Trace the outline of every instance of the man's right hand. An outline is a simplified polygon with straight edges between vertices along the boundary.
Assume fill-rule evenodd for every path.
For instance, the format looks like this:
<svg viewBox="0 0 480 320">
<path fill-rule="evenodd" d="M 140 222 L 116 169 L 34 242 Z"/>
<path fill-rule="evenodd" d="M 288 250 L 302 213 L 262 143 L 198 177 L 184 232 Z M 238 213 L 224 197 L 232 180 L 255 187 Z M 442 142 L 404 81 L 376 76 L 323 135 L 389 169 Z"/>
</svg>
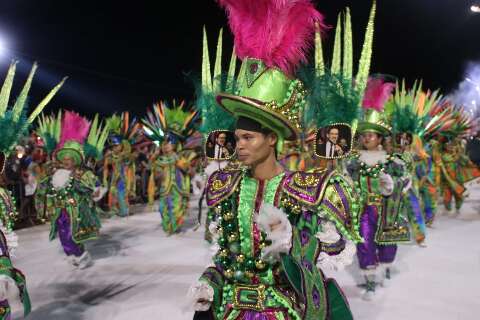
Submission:
<svg viewBox="0 0 480 320">
<path fill-rule="evenodd" d="M 212 287 L 206 283 L 198 280 L 198 282 L 191 286 L 188 292 L 187 296 L 189 300 L 191 306 L 193 307 L 194 311 L 208 311 L 213 301 L 214 292 Z"/>
</svg>

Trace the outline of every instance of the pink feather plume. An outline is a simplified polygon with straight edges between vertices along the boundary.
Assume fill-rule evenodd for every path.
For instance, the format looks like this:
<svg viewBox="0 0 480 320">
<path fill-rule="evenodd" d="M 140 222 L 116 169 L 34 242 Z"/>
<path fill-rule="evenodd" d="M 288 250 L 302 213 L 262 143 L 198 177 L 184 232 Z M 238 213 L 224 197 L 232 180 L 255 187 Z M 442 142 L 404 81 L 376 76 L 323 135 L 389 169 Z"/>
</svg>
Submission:
<svg viewBox="0 0 480 320">
<path fill-rule="evenodd" d="M 237 56 L 241 59 L 247 58 L 254 58 L 262 60 L 269 67 L 278 67 L 288 75 L 293 75 L 297 66 L 302 62 L 306 62 L 306 54 L 312 43 L 316 22 L 323 30 L 324 26 L 322 14 L 316 10 L 311 0 L 218 0 L 219 4 L 227 11 L 230 26 L 235 38 L 235 47 Z"/>
<path fill-rule="evenodd" d="M 61 129 L 60 140 L 57 148 L 62 148 L 65 142 L 73 140 L 83 144 L 89 132 L 90 122 L 85 118 L 76 113 L 71 111 L 67 111 L 64 115 L 62 120 Z"/>
<path fill-rule="evenodd" d="M 382 112 L 385 104 L 389 98 L 396 85 L 392 83 L 386 83 L 383 79 L 379 78 L 369 78 L 367 86 L 364 96 L 362 105 L 364 109 L 373 109 L 377 111 Z"/>
</svg>

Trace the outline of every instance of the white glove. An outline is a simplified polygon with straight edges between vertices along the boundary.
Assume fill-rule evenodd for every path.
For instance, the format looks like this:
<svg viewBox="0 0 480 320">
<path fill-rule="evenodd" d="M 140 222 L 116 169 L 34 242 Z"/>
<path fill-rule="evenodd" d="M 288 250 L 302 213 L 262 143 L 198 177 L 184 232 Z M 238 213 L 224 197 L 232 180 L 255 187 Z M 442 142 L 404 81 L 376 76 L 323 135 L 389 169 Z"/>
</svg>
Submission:
<svg viewBox="0 0 480 320">
<path fill-rule="evenodd" d="M 381 172 L 379 176 L 380 182 L 380 190 L 382 194 L 382 195 L 387 196 L 391 195 L 393 192 L 394 186 L 394 182 L 391 176 L 383 172 Z"/>
<path fill-rule="evenodd" d="M 262 251 L 262 257 L 271 256 L 278 256 L 279 253 L 288 253 L 291 247 L 292 227 L 285 213 L 281 210 L 269 204 L 263 204 L 258 215 L 254 217 L 258 227 L 267 234 L 266 239 L 272 241 L 271 245 L 265 247 Z"/>
<path fill-rule="evenodd" d="M 218 228 L 217 229 L 218 224 L 216 221 L 212 221 L 209 225 L 209 232 L 211 233 L 212 241 L 208 248 L 206 257 L 206 261 L 205 261 L 207 265 L 210 265 L 214 257 L 220 249 L 218 242 L 219 235 Z"/>
<path fill-rule="evenodd" d="M 108 190 L 107 188 L 103 187 L 97 187 L 94 189 L 93 198 L 94 202 L 99 202 L 97 201 L 101 200 Z"/>
<path fill-rule="evenodd" d="M 7 300 L 11 302 L 19 301 L 20 300 L 18 287 L 13 279 L 9 277 L 4 275 L 0 275 L 0 301 Z"/>
<path fill-rule="evenodd" d="M 316 236 L 321 242 L 330 244 L 338 242 L 341 238 L 340 234 L 338 233 L 334 223 L 333 223 L 329 221 L 324 221 L 321 226 L 322 230 L 316 234 Z"/>
<path fill-rule="evenodd" d="M 187 302 L 191 308 L 195 311 L 207 311 L 210 307 L 213 301 L 214 291 L 211 286 L 204 282 L 199 281 L 191 286 L 188 291 L 187 296 Z"/>
<path fill-rule="evenodd" d="M 407 179 L 407 185 L 402 189 L 402 193 L 405 194 L 409 191 L 412 186 L 412 179 L 408 178 L 407 177 L 408 181 Z"/>
<path fill-rule="evenodd" d="M 333 255 L 331 256 L 324 252 L 321 252 L 317 260 L 316 264 L 318 268 L 323 269 L 328 269 L 336 271 L 344 269 L 347 266 L 353 263 L 354 257 L 356 253 L 356 245 L 351 241 L 347 240 L 345 244 L 345 248 L 337 255 Z"/>
<path fill-rule="evenodd" d="M 6 300 L 8 296 L 7 291 L 8 293 L 8 287 L 9 285 L 8 280 L 4 279 L 1 279 L 0 282 L 0 301 Z"/>
</svg>

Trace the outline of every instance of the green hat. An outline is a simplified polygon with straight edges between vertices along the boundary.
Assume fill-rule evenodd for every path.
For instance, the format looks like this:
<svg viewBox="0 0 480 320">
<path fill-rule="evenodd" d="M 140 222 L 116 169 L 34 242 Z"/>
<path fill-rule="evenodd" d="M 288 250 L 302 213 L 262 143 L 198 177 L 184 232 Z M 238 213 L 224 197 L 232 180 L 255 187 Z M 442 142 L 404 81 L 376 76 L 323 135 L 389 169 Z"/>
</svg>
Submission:
<svg viewBox="0 0 480 320">
<path fill-rule="evenodd" d="M 391 132 L 391 127 L 389 126 L 384 114 L 384 113 L 373 109 L 365 110 L 364 121 L 361 121 L 358 125 L 358 132 L 361 133 L 372 132 L 383 135 L 389 135 Z"/>
<path fill-rule="evenodd" d="M 78 166 L 82 164 L 84 159 L 83 147 L 79 142 L 75 141 L 66 141 L 61 149 L 60 149 L 55 153 L 55 157 L 58 161 L 62 161 L 64 157 L 68 156 L 74 159 L 76 165 Z"/>
<path fill-rule="evenodd" d="M 242 77 L 239 86 L 240 89 L 235 94 L 221 93 L 217 95 L 217 102 L 225 109 L 236 117 L 244 117 L 252 119 L 279 135 L 279 139 L 292 140 L 296 139 L 301 129 L 300 120 L 300 112 L 303 108 L 305 92 L 301 81 L 287 77 L 280 69 L 267 67 L 261 60 L 248 58 L 245 61 L 244 75 L 239 75 Z"/>
</svg>

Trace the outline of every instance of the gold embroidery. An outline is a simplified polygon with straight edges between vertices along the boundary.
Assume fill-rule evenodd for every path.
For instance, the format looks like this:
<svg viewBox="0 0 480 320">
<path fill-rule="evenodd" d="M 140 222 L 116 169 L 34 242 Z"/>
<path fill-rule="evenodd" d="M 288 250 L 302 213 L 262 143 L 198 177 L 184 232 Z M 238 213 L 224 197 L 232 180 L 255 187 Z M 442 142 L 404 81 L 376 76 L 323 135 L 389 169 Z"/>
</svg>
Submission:
<svg viewBox="0 0 480 320">
<path fill-rule="evenodd" d="M 232 180 L 232 176 L 229 175 L 226 180 L 225 182 L 219 179 L 214 180 L 212 184 L 212 188 L 214 192 L 217 192 L 222 190 L 226 188 L 231 184 Z"/>
<path fill-rule="evenodd" d="M 301 187 L 314 187 L 318 185 L 320 181 L 320 179 L 314 175 L 307 175 L 304 179 L 300 173 L 296 173 L 293 178 L 295 184 Z"/>
</svg>

